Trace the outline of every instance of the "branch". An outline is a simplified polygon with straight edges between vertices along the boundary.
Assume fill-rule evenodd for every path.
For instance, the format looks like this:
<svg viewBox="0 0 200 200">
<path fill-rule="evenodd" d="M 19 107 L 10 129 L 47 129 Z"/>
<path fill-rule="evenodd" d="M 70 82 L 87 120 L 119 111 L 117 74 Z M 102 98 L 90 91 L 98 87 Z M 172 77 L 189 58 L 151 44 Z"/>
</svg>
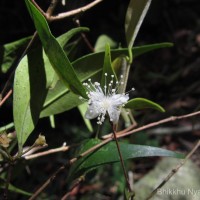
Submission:
<svg viewBox="0 0 200 200">
<path fill-rule="evenodd" d="M 80 13 L 82 13 L 90 9 L 96 5 L 103 1 L 104 0 L 96 0 L 91 3 L 87 4 L 87 5 L 77 9 L 70 11 L 58 14 L 57 16 L 53 16 L 47 17 L 49 16 L 45 15 L 46 16 L 48 21 L 52 21 L 64 19 L 64 18 L 76 15 Z"/>
<path fill-rule="evenodd" d="M 166 123 L 174 121 L 183 119 L 192 117 L 198 115 L 200 115 L 200 111 L 196 111 L 198 112 L 194 112 L 189 114 L 178 116 L 173 116 L 159 121 L 148 124 L 133 130 L 120 135 L 117 135 L 118 138 L 124 137 L 140 131 L 156 126 Z"/>
<path fill-rule="evenodd" d="M 177 173 L 177 172 L 187 161 L 194 153 L 198 148 L 200 145 L 200 139 L 191 151 L 182 162 L 173 169 L 171 171 L 165 179 L 160 183 L 158 187 L 154 190 L 153 191 L 146 199 L 147 200 L 151 199 L 163 185 L 165 185 L 174 174 Z"/>
<path fill-rule="evenodd" d="M 31 155 L 27 155 L 23 157 L 27 160 L 28 160 L 44 156 L 55 153 L 63 151 L 63 152 L 68 150 L 69 148 L 69 146 L 63 145 L 63 146 L 53 149 L 48 150 L 43 152 L 36 153 Z"/>
<path fill-rule="evenodd" d="M 10 90 L 6 95 L 0 102 L 0 108 L 4 103 L 8 98 L 9 98 L 12 93 L 12 90 Z"/>
</svg>

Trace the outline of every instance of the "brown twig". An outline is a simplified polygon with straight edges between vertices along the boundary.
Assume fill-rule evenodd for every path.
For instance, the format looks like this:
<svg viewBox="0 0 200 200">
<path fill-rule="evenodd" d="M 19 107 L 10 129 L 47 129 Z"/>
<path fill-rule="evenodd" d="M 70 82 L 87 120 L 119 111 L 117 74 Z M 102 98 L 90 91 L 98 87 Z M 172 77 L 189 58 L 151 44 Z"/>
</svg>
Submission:
<svg viewBox="0 0 200 200">
<path fill-rule="evenodd" d="M 94 48 L 86 36 L 86 34 L 85 33 L 81 33 L 81 36 L 83 40 L 91 52 L 94 52 Z M 79 19 L 75 19 L 74 21 L 77 26 L 80 27 L 80 20 Z"/>
<path fill-rule="evenodd" d="M 44 190 L 45 190 L 48 185 L 55 179 L 57 174 L 68 167 L 79 159 L 100 148 L 109 142 L 113 140 L 113 139 L 114 138 L 110 137 L 98 144 L 94 146 L 78 156 L 79 157 L 72 158 L 67 164 L 62 166 L 49 178 L 47 180 L 33 195 L 29 200 L 33 200 L 34 199 Z M 154 122 L 144 126 L 138 128 L 133 130 L 119 135 L 117 133 L 116 136 L 117 138 L 121 138 L 132 134 L 149 128 L 156 126 L 172 121 L 178 120 L 195 116 L 200 114 L 200 111 L 192 113 L 185 115 L 179 116 L 175 116 L 167 118 L 163 120 L 157 121 L 159 122 Z"/>
<path fill-rule="evenodd" d="M 24 156 L 25 159 L 28 160 L 44 156 L 55 153 L 63 151 L 63 152 L 69 150 L 69 146 L 64 145 L 58 148 L 52 149 L 46 151 L 33 154 Z"/>
<path fill-rule="evenodd" d="M 91 3 L 87 4 L 87 5 L 77 9 L 72 10 L 67 12 L 61 13 L 55 16 L 48 17 L 47 19 L 50 21 L 60 20 L 65 18 L 68 17 L 76 15 L 80 13 L 82 13 L 90 9 L 96 5 L 103 1 L 104 0 L 96 0 Z"/>
<path fill-rule="evenodd" d="M 198 112 L 194 112 L 189 114 L 178 116 L 173 116 L 159 121 L 148 124 L 138 128 L 125 133 L 117 136 L 118 138 L 127 136 L 140 131 L 156 126 L 166 123 L 174 121 L 183 119 L 192 117 L 198 115 L 200 115 L 200 111 L 196 111 Z"/>
<path fill-rule="evenodd" d="M 127 132 L 131 130 L 137 126 L 137 124 L 133 123 L 135 124 L 133 124 L 127 128 L 121 131 L 119 131 L 115 134 L 117 134 L 117 136 L 122 135 Z M 105 139 L 112 137 L 113 134 L 111 133 L 106 135 L 105 135 L 100 138 Z"/>
<path fill-rule="evenodd" d="M 83 176 L 81 176 L 81 177 L 77 179 L 70 189 L 70 191 L 69 191 L 64 195 L 63 196 L 61 199 L 62 200 L 67 200 L 67 199 L 70 195 L 71 193 L 74 189 L 75 188 L 80 185 L 80 183 L 84 181 L 85 177 Z"/>
<path fill-rule="evenodd" d="M 12 90 L 10 90 L 6 95 L 0 102 L 0 108 L 4 103 L 8 98 L 9 98 L 12 93 Z"/>
<path fill-rule="evenodd" d="M 124 175 L 127 185 L 127 186 L 129 190 L 130 193 L 131 191 L 131 187 L 130 185 L 128 176 L 126 171 L 124 162 L 123 157 L 121 153 L 120 146 L 118 142 L 118 140 L 116 134 L 116 126 L 111 123 L 113 130 L 113 134 L 116 144 L 118 152 L 118 153 L 120 160 L 120 161 Z"/>
<path fill-rule="evenodd" d="M 183 161 L 179 164 L 173 169 L 171 171 L 168 175 L 159 185 L 156 189 L 152 191 L 152 193 L 145 199 L 147 200 L 151 199 L 163 185 L 165 185 L 174 174 L 177 173 L 177 172 L 187 161 L 194 153 L 199 147 L 200 145 L 200 140 L 199 140 L 192 150 L 190 152 Z"/>
</svg>

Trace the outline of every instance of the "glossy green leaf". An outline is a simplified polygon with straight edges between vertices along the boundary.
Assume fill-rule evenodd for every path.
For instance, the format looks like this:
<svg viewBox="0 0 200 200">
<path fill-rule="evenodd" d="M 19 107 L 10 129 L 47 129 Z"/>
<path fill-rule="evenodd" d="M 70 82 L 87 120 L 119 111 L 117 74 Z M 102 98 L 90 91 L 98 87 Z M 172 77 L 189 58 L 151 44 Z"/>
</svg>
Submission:
<svg viewBox="0 0 200 200">
<path fill-rule="evenodd" d="M 146 15 L 148 10 L 151 3 L 151 0 L 130 0 L 130 2 L 127 11 L 125 21 L 125 27 L 127 44 L 130 49 L 133 45 L 136 37 L 143 21 Z"/>
<path fill-rule="evenodd" d="M 47 97 L 45 101 L 41 115 L 41 117 L 49 116 L 49 115 L 53 114 L 57 114 L 66 111 L 75 107 L 81 104 L 82 102 L 78 99 L 76 95 L 70 92 L 69 91 L 61 81 L 57 79 L 58 82 L 48 91 Z M 72 63 L 78 77 L 81 81 L 82 82 L 95 75 L 101 72 L 103 64 L 104 64 L 104 57 L 105 53 L 103 52 L 97 52 L 99 53 L 95 53 L 89 54 L 78 59 L 73 62 Z M 132 50 L 134 58 L 143 54 L 160 48 L 170 47 L 173 45 L 170 43 L 161 43 L 159 44 L 155 44 L 142 46 L 133 48 Z M 112 60 L 122 55 L 128 55 L 128 49 L 118 49 L 116 50 L 111 50 L 111 56 Z"/>
<path fill-rule="evenodd" d="M 85 89 L 82 84 L 79 80 L 68 58 L 61 47 L 58 42 L 55 38 L 51 33 L 48 25 L 44 17 L 37 9 L 29 0 L 25 0 L 27 6 L 30 14 L 33 19 L 36 28 L 39 36 L 43 45 L 43 46 L 51 64 L 58 75 L 59 77 L 68 88 L 75 93 L 87 98 L 87 96 L 85 92 Z"/>
<path fill-rule="evenodd" d="M 47 91 L 46 88 L 46 74 L 42 57 L 42 49 L 38 48 L 27 55 L 29 56 L 24 57 L 21 61 L 15 72 L 14 85 L 13 104 L 13 108 L 14 122 L 18 140 L 19 150 L 21 151 L 23 145 L 31 133 L 34 129 L 36 124 L 37 124 L 42 106 L 43 106 Z"/>
<path fill-rule="evenodd" d="M 110 142 L 102 147 L 96 151 L 80 159 L 72 165 L 72 167 L 69 174 L 74 178 L 81 175 L 86 173 L 93 169 L 105 164 L 118 162 L 120 161 L 117 149 L 116 144 L 115 142 Z M 184 158 L 183 154 L 178 153 L 164 149 L 155 147 L 141 145 L 137 145 L 124 143 L 120 143 L 120 147 L 122 155 L 124 160 L 136 158 L 141 157 L 165 156 L 169 157 L 180 158 Z M 82 153 L 88 149 L 101 142 L 97 139 L 92 139 L 88 141 L 81 147 L 80 153 Z"/>
<path fill-rule="evenodd" d="M 86 126 L 90 132 L 93 132 L 93 128 L 91 123 L 90 120 L 89 120 L 85 118 L 85 114 L 87 110 L 88 104 L 86 103 L 82 103 L 84 104 L 80 104 L 78 107 L 79 110 L 81 114 Z"/>
<path fill-rule="evenodd" d="M 23 51 L 26 47 L 31 38 L 32 37 L 27 37 L 22 39 L 21 39 L 4 45 L 0 47 L 0 62 L 1 68 L 0 70 L 4 73 L 5 73 L 14 65 L 21 55 Z"/>
<path fill-rule="evenodd" d="M 126 103 L 125 108 L 128 108 L 136 110 L 141 109 L 139 110 L 144 109 L 145 109 L 149 108 L 157 110 L 161 112 L 165 112 L 164 108 L 160 106 L 160 105 L 154 102 L 144 98 L 135 98 L 130 100 Z"/>
</svg>

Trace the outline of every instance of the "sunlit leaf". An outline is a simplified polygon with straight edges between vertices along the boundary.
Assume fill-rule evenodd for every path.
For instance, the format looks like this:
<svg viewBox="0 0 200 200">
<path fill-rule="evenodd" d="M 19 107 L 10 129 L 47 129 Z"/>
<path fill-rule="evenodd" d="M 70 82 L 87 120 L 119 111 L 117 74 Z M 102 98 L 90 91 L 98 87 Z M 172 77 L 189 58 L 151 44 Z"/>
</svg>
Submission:
<svg viewBox="0 0 200 200">
<path fill-rule="evenodd" d="M 42 49 L 38 48 L 27 55 L 29 56 L 24 57 L 17 68 L 15 74 L 14 83 L 13 104 L 13 108 L 14 122 L 18 140 L 19 150 L 22 150 L 22 147 L 28 137 L 34 129 L 38 121 L 41 110 L 47 93 L 46 86 L 46 74 L 42 57 Z"/>
<path fill-rule="evenodd" d="M 127 44 L 129 48 L 133 46 L 134 42 L 140 28 L 145 16 L 146 16 L 148 10 L 151 3 L 151 0 L 130 0 L 130 2 L 127 11 L 125 21 L 125 27 Z"/>
</svg>

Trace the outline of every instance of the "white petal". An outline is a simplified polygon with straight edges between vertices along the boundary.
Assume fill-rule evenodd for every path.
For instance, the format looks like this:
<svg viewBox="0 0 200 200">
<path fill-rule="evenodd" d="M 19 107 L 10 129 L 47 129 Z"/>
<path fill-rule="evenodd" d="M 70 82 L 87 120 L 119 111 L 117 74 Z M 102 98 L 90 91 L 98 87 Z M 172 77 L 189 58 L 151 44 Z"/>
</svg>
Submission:
<svg viewBox="0 0 200 200">
<path fill-rule="evenodd" d="M 100 114 L 97 110 L 97 108 L 96 110 L 93 104 L 91 105 L 89 105 L 87 110 L 85 114 L 85 118 L 88 119 L 94 119 L 95 118 Z"/>
<path fill-rule="evenodd" d="M 128 95 L 116 94 L 112 96 L 111 97 L 113 106 L 121 106 L 126 103 L 127 103 L 127 102 L 129 98 L 129 96 Z"/>
<path fill-rule="evenodd" d="M 108 113 L 111 121 L 115 124 L 118 122 L 120 113 L 120 109 L 119 109 L 116 107 L 112 107 L 108 109 Z"/>
</svg>

